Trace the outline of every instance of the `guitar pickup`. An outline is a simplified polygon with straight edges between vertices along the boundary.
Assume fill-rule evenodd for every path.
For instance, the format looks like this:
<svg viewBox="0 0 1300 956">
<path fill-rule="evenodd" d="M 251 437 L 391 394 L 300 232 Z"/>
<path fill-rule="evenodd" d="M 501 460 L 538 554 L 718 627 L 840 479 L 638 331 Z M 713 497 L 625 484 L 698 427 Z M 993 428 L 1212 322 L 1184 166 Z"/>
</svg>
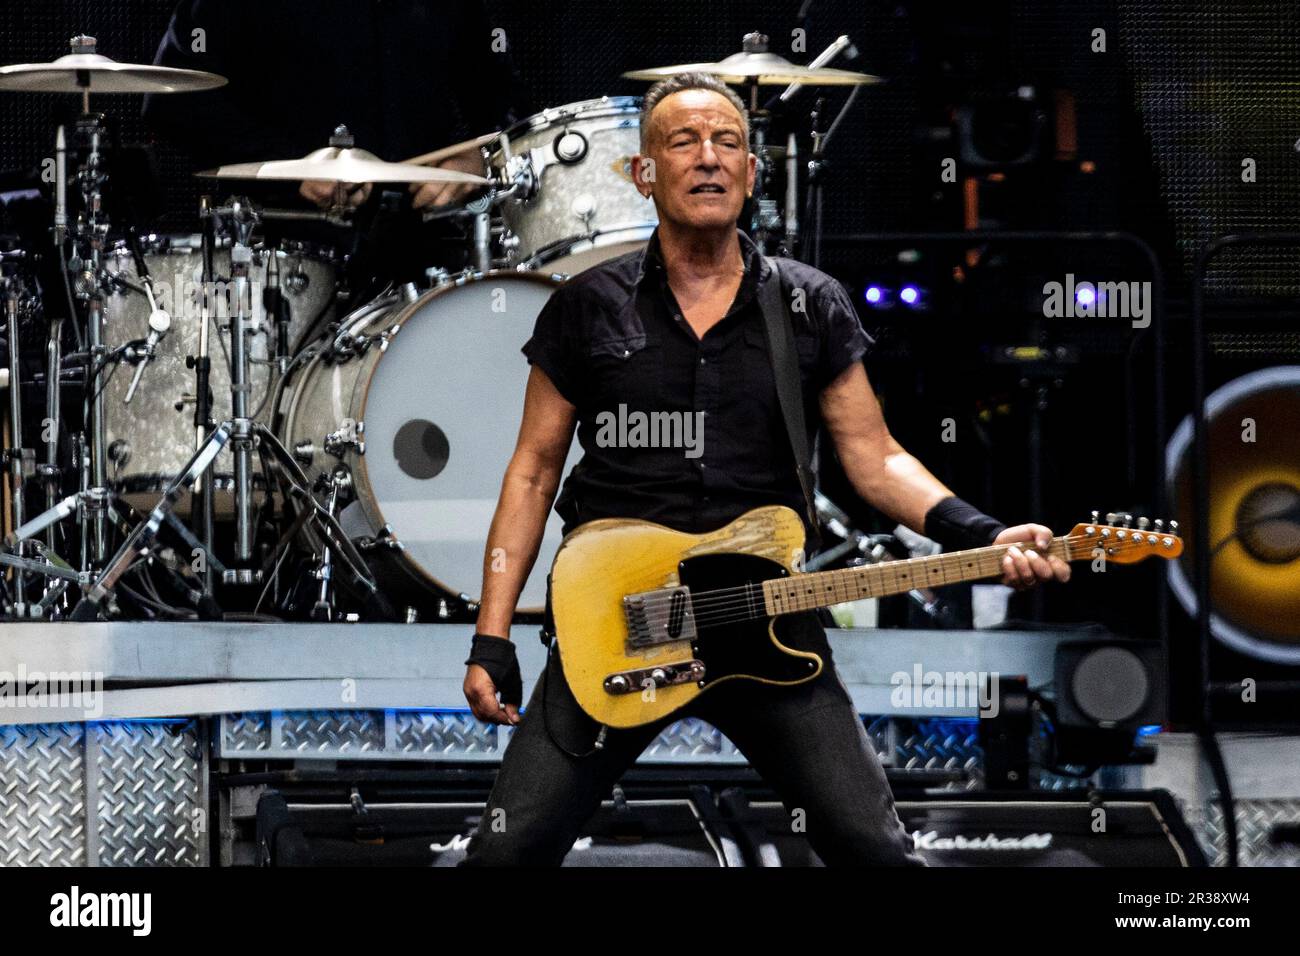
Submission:
<svg viewBox="0 0 1300 956">
<path fill-rule="evenodd" d="M 623 597 L 624 611 L 627 623 L 628 643 L 631 648 L 640 648 L 679 641 L 693 641 L 697 635 L 690 592 L 687 586 L 678 586 L 637 593 Z"/>
<path fill-rule="evenodd" d="M 703 680 L 706 668 L 701 660 L 687 660 L 613 674 L 605 678 L 603 685 L 606 692 L 612 695 L 622 695 L 641 692 L 649 688 L 656 688 L 695 682 Z"/>
</svg>

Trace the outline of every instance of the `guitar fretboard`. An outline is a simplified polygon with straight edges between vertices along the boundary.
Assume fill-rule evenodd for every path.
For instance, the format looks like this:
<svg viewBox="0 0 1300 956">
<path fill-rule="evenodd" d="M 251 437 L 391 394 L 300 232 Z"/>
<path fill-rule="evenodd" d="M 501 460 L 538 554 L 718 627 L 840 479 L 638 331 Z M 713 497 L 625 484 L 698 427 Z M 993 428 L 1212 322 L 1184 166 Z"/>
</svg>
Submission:
<svg viewBox="0 0 1300 956">
<path fill-rule="evenodd" d="M 809 610 L 841 603 L 902 593 L 915 589 L 979 580 L 1003 575 L 1002 559 L 1011 545 L 997 545 L 983 548 L 837 570 L 802 574 L 766 581 L 763 585 L 765 611 L 769 616 Z M 1062 536 L 1053 539 L 1047 553 L 1071 561 L 1068 544 Z"/>
</svg>

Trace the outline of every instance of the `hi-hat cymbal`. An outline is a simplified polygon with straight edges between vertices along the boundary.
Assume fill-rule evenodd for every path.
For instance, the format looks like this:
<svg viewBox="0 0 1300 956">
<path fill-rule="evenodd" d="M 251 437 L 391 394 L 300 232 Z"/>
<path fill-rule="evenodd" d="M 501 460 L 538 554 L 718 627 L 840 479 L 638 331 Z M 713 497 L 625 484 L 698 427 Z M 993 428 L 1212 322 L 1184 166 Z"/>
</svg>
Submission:
<svg viewBox="0 0 1300 956">
<path fill-rule="evenodd" d="M 0 90 L 83 94 L 88 92 L 103 93 L 171 93 L 200 91 L 220 87 L 228 82 L 226 78 L 213 73 L 152 65 L 117 62 L 108 57 L 97 54 L 95 37 L 79 36 L 72 39 L 72 52 L 49 63 L 16 64 L 0 67 Z"/>
<path fill-rule="evenodd" d="M 484 185 L 490 181 L 485 177 L 449 169 L 404 163 L 390 163 L 363 149 L 355 148 L 346 127 L 339 127 L 330 141 L 331 145 L 314 151 L 299 159 L 236 164 L 198 172 L 198 176 L 226 179 L 273 180 L 314 180 L 347 183 L 393 183 L 442 182 Z"/>
<path fill-rule="evenodd" d="M 714 75 L 726 83 L 735 84 L 754 82 L 760 85 L 788 85 L 794 83 L 808 85 L 864 85 L 884 82 L 882 77 L 857 72 L 825 67 L 811 67 L 795 64 L 781 56 L 764 50 L 736 53 L 718 62 L 691 63 L 627 72 L 621 75 L 627 79 L 657 81 L 686 72 L 700 72 Z"/>
</svg>

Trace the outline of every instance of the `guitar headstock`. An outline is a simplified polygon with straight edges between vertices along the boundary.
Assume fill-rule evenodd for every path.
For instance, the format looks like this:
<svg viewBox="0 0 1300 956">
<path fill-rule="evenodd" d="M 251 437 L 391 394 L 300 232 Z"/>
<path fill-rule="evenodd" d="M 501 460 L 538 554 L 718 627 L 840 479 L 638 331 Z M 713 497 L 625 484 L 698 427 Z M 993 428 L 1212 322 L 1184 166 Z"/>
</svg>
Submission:
<svg viewBox="0 0 1300 956">
<path fill-rule="evenodd" d="M 1170 559 L 1179 557 L 1183 551 L 1183 541 L 1178 535 L 1178 522 L 1158 519 L 1153 522 L 1144 517 L 1137 518 L 1135 528 L 1133 515 L 1125 513 L 1106 513 L 1105 522 L 1099 521 L 1100 514 L 1094 510 L 1091 522 L 1077 524 L 1066 538 L 1069 560 L 1083 560 L 1093 557 L 1096 549 L 1102 548 L 1107 561 L 1123 564 L 1136 563 L 1152 556 Z"/>
</svg>

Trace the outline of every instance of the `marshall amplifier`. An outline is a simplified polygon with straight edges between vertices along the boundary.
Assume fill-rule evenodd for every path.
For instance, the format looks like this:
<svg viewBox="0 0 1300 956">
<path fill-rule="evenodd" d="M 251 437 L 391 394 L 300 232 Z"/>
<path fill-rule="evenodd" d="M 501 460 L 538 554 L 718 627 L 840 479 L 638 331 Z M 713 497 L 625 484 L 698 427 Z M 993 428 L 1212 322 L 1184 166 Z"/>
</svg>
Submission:
<svg viewBox="0 0 1300 956">
<path fill-rule="evenodd" d="M 484 809 L 483 801 L 429 798 L 346 803 L 309 801 L 295 795 L 272 791 L 261 796 L 257 808 L 257 862 L 264 866 L 454 866 L 464 858 L 469 837 Z M 624 799 L 604 802 L 577 840 L 562 864 L 567 867 L 651 866 L 686 867 L 744 866 L 744 859 L 723 826 L 707 790 L 702 797 L 694 795 L 656 799 Z"/>
<path fill-rule="evenodd" d="M 1205 866 L 1207 862 L 1169 794 L 1161 789 L 1136 791 L 1022 792 L 943 793 L 897 800 L 897 810 L 919 853 L 933 866 L 1111 866 L 1178 867 Z M 731 822 L 738 845 L 751 865 L 774 866 L 822 865 L 804 838 L 792 830 L 790 816 L 779 802 L 749 802 L 742 791 L 734 787 L 721 795 L 721 808 Z"/>
</svg>

